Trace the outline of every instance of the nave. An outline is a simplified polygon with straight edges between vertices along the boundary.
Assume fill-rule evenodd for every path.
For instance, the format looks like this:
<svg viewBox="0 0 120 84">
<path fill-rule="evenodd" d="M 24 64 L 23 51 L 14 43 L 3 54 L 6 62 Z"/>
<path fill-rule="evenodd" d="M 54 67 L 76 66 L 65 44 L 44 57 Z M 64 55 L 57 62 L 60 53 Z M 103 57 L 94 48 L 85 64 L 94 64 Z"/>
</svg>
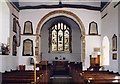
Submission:
<svg viewBox="0 0 120 84">
<path fill-rule="evenodd" d="M 41 70 L 37 71 L 36 80 L 37 80 L 36 83 L 34 83 L 34 71 L 30 70 L 24 70 L 26 71 L 18 70 L 13 70 L 9 72 L 6 72 L 2 74 L 2 84 L 111 84 L 111 83 L 116 84 L 120 84 L 120 74 L 108 71 L 90 71 L 88 70 L 84 71 L 80 68 L 81 67 L 77 65 L 72 63 L 73 64 L 69 64 L 69 67 L 68 72 L 59 70 L 60 71 L 55 71 L 53 70 L 53 66 L 48 66 L 45 68 L 41 68 Z"/>
<path fill-rule="evenodd" d="M 105 83 L 108 84 L 112 83 L 116 83 L 120 84 L 120 55 L 119 57 L 120 51 L 120 10 L 120 1 L 116 0 L 116 2 L 113 0 L 101 0 L 88 0 L 84 2 L 85 0 L 69 0 L 53 0 L 57 2 L 53 2 L 52 0 L 37 0 L 29 0 L 32 2 L 23 2 L 26 0 L 0 0 L 0 59 L 0 73 L 2 74 L 2 84 L 39 84 L 44 83 L 49 84 L 75 84 L 73 83 L 82 84 L 89 84 L 87 83 L 96 84 L 101 84 Z M 49 64 L 44 67 L 37 66 L 39 69 L 34 70 L 34 66 L 30 64 L 31 57 L 36 64 L 44 60 L 47 60 Z M 74 64 L 78 62 L 82 62 L 82 69 L 80 65 Z M 20 64 L 25 66 L 24 70 L 22 65 L 20 70 L 19 68 Z M 76 62 L 72 64 L 68 62 Z M 0 75 L 0 79 L 1 79 L 1 74 Z M 56 64 L 57 61 L 57 66 Z M 0 83 L 1 84 L 1 80 Z"/>
</svg>

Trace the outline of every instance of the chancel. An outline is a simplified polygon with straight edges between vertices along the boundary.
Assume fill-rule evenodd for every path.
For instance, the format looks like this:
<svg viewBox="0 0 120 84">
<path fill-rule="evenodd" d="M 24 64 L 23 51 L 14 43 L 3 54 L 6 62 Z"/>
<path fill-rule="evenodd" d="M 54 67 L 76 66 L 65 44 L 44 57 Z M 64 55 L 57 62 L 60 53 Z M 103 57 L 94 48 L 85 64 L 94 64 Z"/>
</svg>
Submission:
<svg viewBox="0 0 120 84">
<path fill-rule="evenodd" d="M 120 84 L 120 24 L 120 0 L 42 0 L 0 0 L 0 76 L 2 79 L 1 84 L 39 84 L 43 83 L 48 84 L 75 84 L 73 83 L 82 84 L 89 84 L 87 83 L 96 84 L 108 84 L 115 83 Z"/>
</svg>

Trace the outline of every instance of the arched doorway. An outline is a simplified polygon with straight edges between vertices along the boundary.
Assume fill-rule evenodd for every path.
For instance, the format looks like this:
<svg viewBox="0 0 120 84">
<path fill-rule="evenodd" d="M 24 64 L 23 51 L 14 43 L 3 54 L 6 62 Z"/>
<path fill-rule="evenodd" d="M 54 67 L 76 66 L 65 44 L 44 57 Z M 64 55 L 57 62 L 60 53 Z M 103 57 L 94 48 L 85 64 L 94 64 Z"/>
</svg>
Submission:
<svg viewBox="0 0 120 84">
<path fill-rule="evenodd" d="M 36 51 L 38 51 L 38 54 L 35 55 L 38 57 L 40 56 L 40 53 L 41 49 L 40 51 L 41 46 L 40 43 L 41 45 L 40 41 L 41 43 L 41 37 L 42 39 L 41 34 L 41 30 L 44 28 L 42 28 L 45 23 L 52 18 L 54 18 L 60 16 L 68 17 L 74 21 L 79 27 L 81 32 L 81 36 L 80 34 L 81 38 L 81 44 L 80 42 L 81 46 L 81 49 L 80 47 L 79 52 L 81 52 L 81 54 L 80 54 L 82 58 L 81 59 L 82 62 L 84 62 L 85 58 L 85 30 L 84 26 L 82 22 L 79 18 L 78 16 L 77 16 L 73 13 L 68 11 L 60 10 L 55 10 L 57 11 L 53 11 L 44 16 L 39 22 L 37 27 L 36 34 L 37 34 L 36 39 L 36 46 L 40 46 L 39 47 L 36 47 Z"/>
<path fill-rule="evenodd" d="M 107 36 L 104 36 L 102 43 L 102 53 L 103 51 L 102 56 L 102 65 L 109 65 L 109 53 L 110 45 L 109 47 L 110 43 L 109 40 Z"/>
</svg>

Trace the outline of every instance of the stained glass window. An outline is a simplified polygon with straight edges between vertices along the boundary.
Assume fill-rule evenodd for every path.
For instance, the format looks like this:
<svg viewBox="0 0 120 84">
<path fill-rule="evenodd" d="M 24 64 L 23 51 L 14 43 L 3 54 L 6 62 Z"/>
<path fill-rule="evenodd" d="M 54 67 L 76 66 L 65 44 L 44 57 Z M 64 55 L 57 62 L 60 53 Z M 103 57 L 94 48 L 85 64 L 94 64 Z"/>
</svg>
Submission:
<svg viewBox="0 0 120 84">
<path fill-rule="evenodd" d="M 71 53 L 71 28 L 65 24 L 61 22 L 58 22 L 58 23 L 52 26 L 49 30 L 49 47 L 50 47 L 49 51 L 70 51 Z"/>
</svg>

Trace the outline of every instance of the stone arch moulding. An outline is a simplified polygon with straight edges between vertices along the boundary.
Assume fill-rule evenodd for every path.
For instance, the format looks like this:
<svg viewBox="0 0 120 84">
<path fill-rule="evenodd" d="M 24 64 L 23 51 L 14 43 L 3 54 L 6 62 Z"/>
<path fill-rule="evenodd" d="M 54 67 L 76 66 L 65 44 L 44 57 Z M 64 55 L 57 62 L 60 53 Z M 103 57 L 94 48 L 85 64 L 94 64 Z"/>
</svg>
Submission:
<svg viewBox="0 0 120 84">
<path fill-rule="evenodd" d="M 51 18 L 63 15 L 64 16 L 68 17 L 74 20 L 79 26 L 82 33 L 82 61 L 84 65 L 85 59 L 85 28 L 81 20 L 77 15 L 72 12 L 63 10 L 56 10 L 51 12 L 50 12 L 43 17 L 39 22 L 37 26 L 36 33 L 36 46 L 38 47 L 36 51 L 38 51 L 37 55 L 36 53 L 36 57 L 37 59 L 39 54 L 40 56 L 39 50 L 40 52 L 40 46 L 39 48 L 40 45 L 40 41 L 39 43 L 40 39 L 40 33 L 41 29 L 45 22 Z"/>
</svg>

